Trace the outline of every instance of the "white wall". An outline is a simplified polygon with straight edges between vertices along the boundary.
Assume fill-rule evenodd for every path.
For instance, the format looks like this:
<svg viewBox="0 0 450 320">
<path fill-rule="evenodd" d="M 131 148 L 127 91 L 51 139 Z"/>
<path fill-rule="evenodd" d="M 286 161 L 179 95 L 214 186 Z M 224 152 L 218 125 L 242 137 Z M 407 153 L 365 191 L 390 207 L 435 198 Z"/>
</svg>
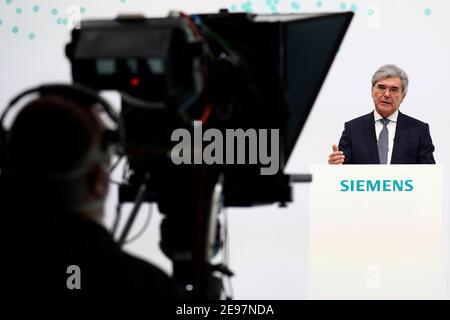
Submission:
<svg viewBox="0 0 450 320">
<path fill-rule="evenodd" d="M 445 142 L 450 137 L 449 116 L 450 99 L 448 93 L 450 66 L 450 23 L 448 19 L 450 0 L 384 0 L 362 1 L 327 0 L 323 1 L 299 0 L 300 10 L 296 10 L 291 6 L 292 0 L 271 0 L 278 12 L 311 12 L 340 11 L 354 9 L 356 15 L 302 133 L 288 167 L 290 173 L 309 172 L 309 165 L 325 163 L 332 144 L 338 141 L 345 121 L 369 112 L 373 108 L 370 95 L 370 77 L 381 64 L 394 63 L 405 69 L 410 77 L 409 93 L 401 108 L 404 113 L 428 122 L 436 149 L 435 156 L 437 161 L 445 166 L 445 209 L 447 213 L 450 175 L 450 149 Z M 75 5 L 86 8 L 83 18 L 101 17 L 112 18 L 120 12 L 141 12 L 149 16 L 162 16 L 172 9 L 183 10 L 189 13 L 214 12 L 221 8 L 242 11 L 242 4 L 250 2 L 253 12 L 269 13 L 273 11 L 265 0 L 244 1 L 240 0 L 166 0 L 162 2 L 137 0 L 61 0 L 57 2 L 48 0 L 35 1 L 13 0 L 10 4 L 0 1 L 0 106 L 4 106 L 13 95 L 25 88 L 39 83 L 70 80 L 69 65 L 63 50 L 69 39 L 69 31 L 66 26 L 57 23 L 57 18 L 69 18 L 74 16 L 65 12 L 68 7 Z M 246 210 L 237 209 L 229 210 L 231 253 L 231 267 L 236 273 L 233 283 L 235 298 L 262 299 L 300 299 L 306 297 L 307 234 L 309 191 L 308 185 L 299 185 L 294 188 L 295 201 L 288 209 L 279 209 L 273 206 Z M 158 245 L 160 215 L 154 213 L 149 230 L 127 249 L 151 260 L 170 272 L 170 262 L 159 252 Z M 109 225 L 114 211 L 115 195 L 113 191 L 108 204 L 106 224 Z M 146 215 L 142 213 L 136 224 L 136 230 L 142 225 Z M 17 35 L 11 31 L 14 25 L 19 28 Z M 51 15 L 52 8 L 58 8 L 58 14 Z M 39 11 L 33 12 L 33 5 L 39 5 Z M 30 33 L 36 34 L 32 41 L 28 37 Z M 19 7 L 23 8 L 20 14 L 15 11 Z"/>
</svg>

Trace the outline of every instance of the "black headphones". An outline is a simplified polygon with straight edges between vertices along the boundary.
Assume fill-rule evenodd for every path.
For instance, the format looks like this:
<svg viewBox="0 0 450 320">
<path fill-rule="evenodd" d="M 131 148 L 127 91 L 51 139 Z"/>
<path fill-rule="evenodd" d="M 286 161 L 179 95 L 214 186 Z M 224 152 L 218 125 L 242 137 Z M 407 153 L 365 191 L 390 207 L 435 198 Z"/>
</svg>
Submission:
<svg viewBox="0 0 450 320">
<path fill-rule="evenodd" d="M 120 118 L 117 113 L 113 110 L 112 106 L 95 91 L 79 84 L 46 84 L 26 90 L 14 97 L 6 107 L 0 118 L 0 167 L 1 175 L 4 175 L 5 163 L 5 148 L 7 132 L 4 126 L 5 118 L 13 107 L 17 105 L 20 100 L 31 94 L 38 94 L 42 97 L 48 95 L 59 95 L 74 101 L 87 108 L 92 108 L 93 105 L 97 104 L 101 106 L 111 120 L 117 125 L 118 129 L 116 130 L 104 130 L 103 143 L 110 144 L 119 142 L 123 136 L 122 131 L 122 127 Z"/>
</svg>

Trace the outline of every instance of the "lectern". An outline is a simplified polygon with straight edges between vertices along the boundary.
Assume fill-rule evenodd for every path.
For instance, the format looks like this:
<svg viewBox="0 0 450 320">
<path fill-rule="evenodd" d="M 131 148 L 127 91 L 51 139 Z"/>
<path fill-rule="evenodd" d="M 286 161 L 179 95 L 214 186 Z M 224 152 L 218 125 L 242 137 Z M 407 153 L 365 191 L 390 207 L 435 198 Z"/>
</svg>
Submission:
<svg viewBox="0 0 450 320">
<path fill-rule="evenodd" d="M 313 180 L 311 192 L 310 222 L 309 235 L 308 287 L 309 299 L 446 299 L 446 228 L 444 224 L 443 205 L 443 168 L 438 165 L 352 165 L 330 166 L 313 166 Z"/>
</svg>

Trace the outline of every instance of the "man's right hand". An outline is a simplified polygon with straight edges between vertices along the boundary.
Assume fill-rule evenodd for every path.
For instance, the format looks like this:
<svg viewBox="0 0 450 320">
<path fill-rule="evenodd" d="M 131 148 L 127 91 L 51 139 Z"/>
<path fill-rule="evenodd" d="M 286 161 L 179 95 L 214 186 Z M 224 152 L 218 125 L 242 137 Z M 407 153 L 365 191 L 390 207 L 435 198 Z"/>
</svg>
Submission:
<svg viewBox="0 0 450 320">
<path fill-rule="evenodd" d="M 345 158 L 345 156 L 343 152 L 338 150 L 338 149 L 337 145 L 333 144 L 332 147 L 333 152 L 329 155 L 328 163 L 334 165 L 342 164 L 344 162 Z"/>
</svg>

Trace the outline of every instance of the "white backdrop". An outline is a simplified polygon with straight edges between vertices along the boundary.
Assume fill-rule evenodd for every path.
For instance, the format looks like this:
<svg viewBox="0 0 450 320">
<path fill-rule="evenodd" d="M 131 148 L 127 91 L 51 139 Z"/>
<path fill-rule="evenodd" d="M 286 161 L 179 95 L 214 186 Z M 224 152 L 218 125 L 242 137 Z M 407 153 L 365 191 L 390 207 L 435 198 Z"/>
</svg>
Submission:
<svg viewBox="0 0 450 320">
<path fill-rule="evenodd" d="M 171 10 L 183 10 L 189 13 L 215 12 L 220 8 L 227 8 L 233 11 L 251 11 L 261 13 L 282 12 L 321 12 L 353 10 L 356 14 L 289 162 L 288 173 L 308 173 L 310 164 L 325 164 L 333 142 L 337 143 L 345 121 L 369 112 L 373 108 L 370 95 L 370 79 L 374 71 L 383 64 L 394 63 L 406 70 L 410 78 L 409 92 L 401 108 L 403 112 L 429 123 L 436 150 L 435 159 L 445 167 L 445 213 L 449 210 L 450 152 L 446 142 L 450 136 L 448 121 L 450 102 L 448 93 L 450 66 L 450 22 L 448 18 L 450 11 L 450 0 L 352 0 L 252 0 L 170 0 L 160 1 L 128 0 L 34 0 L 1 0 L 0 5 L 0 103 L 1 109 L 14 94 L 38 83 L 70 80 L 69 64 L 64 55 L 64 46 L 69 40 L 69 23 L 78 15 L 65 11 L 75 4 L 80 10 L 82 18 L 113 18 L 120 12 L 139 12 L 149 16 L 164 16 Z M 250 299 L 301 299 L 306 297 L 307 233 L 309 198 L 309 185 L 299 185 L 294 188 L 295 202 L 285 210 L 272 206 L 259 208 L 229 210 L 229 231 L 231 250 L 231 267 L 236 273 L 233 283 L 235 298 Z M 149 228 L 141 238 L 128 246 L 128 250 L 148 259 L 170 272 L 170 263 L 158 249 L 160 215 L 154 214 Z M 113 188 L 108 202 L 106 224 L 110 225 L 116 198 L 115 189 Z M 132 233 L 141 227 L 146 217 L 142 212 Z"/>
</svg>

